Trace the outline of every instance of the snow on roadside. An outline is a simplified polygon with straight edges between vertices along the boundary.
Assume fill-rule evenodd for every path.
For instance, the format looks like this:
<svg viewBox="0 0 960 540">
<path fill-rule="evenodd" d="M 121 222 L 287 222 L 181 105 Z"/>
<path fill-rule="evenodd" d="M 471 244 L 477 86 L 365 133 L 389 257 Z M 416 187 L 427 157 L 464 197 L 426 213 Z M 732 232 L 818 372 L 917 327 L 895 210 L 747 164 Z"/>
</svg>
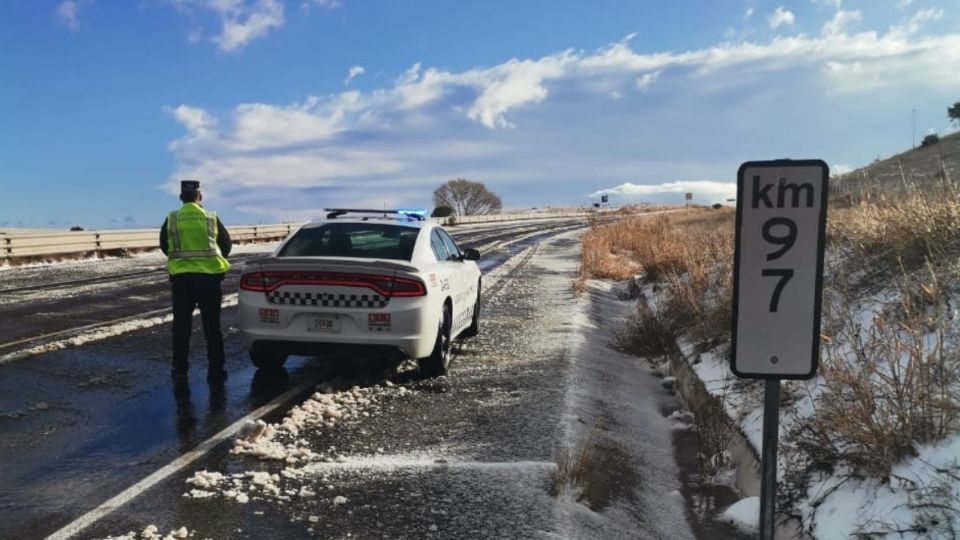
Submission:
<svg viewBox="0 0 960 540">
<path fill-rule="evenodd" d="M 333 446 L 322 449 L 312 447 L 306 437 L 314 438 L 325 431 L 339 429 L 362 422 L 393 406 L 392 401 L 406 398 L 417 392 L 388 381 L 379 386 L 359 387 L 336 391 L 327 385 L 322 385 L 304 402 L 294 407 L 276 422 L 250 422 L 232 442 L 231 455 L 238 457 L 222 470 L 198 470 L 185 480 L 181 496 L 186 499 L 206 500 L 215 498 L 243 505 L 255 502 L 269 502 L 292 510 L 291 520 L 314 526 L 319 520 L 318 513 L 326 511 L 351 512 L 352 501 L 342 492 L 344 476 L 378 478 L 386 471 L 444 469 L 521 471 L 525 475 L 542 478 L 557 468 L 555 463 L 534 461 L 491 463 L 462 459 L 450 453 L 450 445 L 444 444 L 442 453 L 421 451 L 387 454 L 381 449 L 363 454 L 348 453 Z M 484 276 L 484 287 L 494 287 L 516 267 L 534 246 L 514 256 L 502 266 Z M 570 277 L 552 277 L 560 286 L 549 289 L 564 292 L 570 289 Z M 551 314 L 558 328 L 568 320 L 566 309 Z M 432 524 L 431 531 L 436 532 L 439 528 Z"/>
<path fill-rule="evenodd" d="M 189 531 L 185 526 L 171 531 L 165 535 L 159 532 L 159 528 L 152 524 L 147 526 L 139 533 L 131 531 L 118 536 L 109 536 L 98 540 L 186 540 L 194 537 L 195 531 Z"/>
<path fill-rule="evenodd" d="M 749 534 L 757 534 L 759 530 L 760 498 L 755 496 L 744 498 L 732 505 L 722 512 L 719 520 L 729 523 L 743 532 Z"/>
<path fill-rule="evenodd" d="M 99 262 L 111 260 L 120 260 L 152 255 L 159 253 L 159 249 L 154 251 L 146 252 L 136 254 L 131 257 L 107 256 L 102 257 L 96 256 L 92 256 L 80 258 L 67 258 L 13 265 L 6 261 L 0 261 L 0 272 L 24 269 L 32 269 L 63 265 L 91 263 L 92 262 Z"/>
<path fill-rule="evenodd" d="M 157 315 L 159 316 L 128 320 L 105 326 L 95 328 L 71 337 L 56 339 L 27 348 L 14 351 L 0 356 L 0 365 L 10 362 L 53 351 L 81 345 L 113 337 L 137 330 L 157 326 L 172 321 L 172 314 Z M 224 297 L 222 306 L 226 308 L 238 305 L 238 295 L 234 293 Z"/>
<path fill-rule="evenodd" d="M 594 444 L 602 452 L 615 447 L 614 455 L 626 456 L 615 466 L 623 469 L 617 475 L 634 475 L 641 479 L 626 500 L 615 500 L 608 507 L 593 511 L 580 492 L 568 490 L 560 494 L 556 510 L 564 538 L 617 537 L 628 531 L 643 537 L 681 539 L 694 537 L 686 516 L 685 502 L 680 492 L 679 474 L 673 453 L 674 419 L 664 417 L 660 411 L 663 392 L 659 382 L 645 365 L 631 356 L 612 349 L 619 325 L 613 322 L 625 320 L 634 307 L 632 301 L 624 300 L 619 287 L 607 282 L 591 280 L 587 282 L 587 292 L 571 303 L 573 314 L 559 314 L 568 319 L 573 365 L 570 371 L 565 402 L 565 447 L 574 449 L 588 437 L 595 437 Z M 569 262 L 575 272 L 576 260 Z"/>
<path fill-rule="evenodd" d="M 166 257 L 159 248 L 145 251 L 140 251 L 122 256 L 92 256 L 77 258 L 66 257 L 58 258 L 53 257 L 49 260 L 13 265 L 6 261 L 0 261 L 0 272 L 43 268 L 59 266 L 84 265 L 93 263 L 117 265 L 127 261 L 135 262 L 150 259 L 156 259 L 160 261 L 165 261 Z M 267 242 L 265 243 L 253 243 L 235 244 L 231 252 L 231 256 L 243 254 L 255 254 L 259 253 L 268 254 L 278 247 L 281 242 Z"/>
<path fill-rule="evenodd" d="M 958 524 L 957 507 L 960 494 L 960 433 L 939 442 L 919 448 L 917 456 L 905 459 L 893 468 L 886 478 L 860 478 L 840 473 L 813 478 L 808 489 L 810 496 L 798 507 L 817 540 L 839 540 L 870 533 L 879 536 L 888 534 L 899 539 L 954 539 Z"/>
<path fill-rule="evenodd" d="M 960 526 L 960 434 L 954 434 L 937 443 L 918 447 L 916 456 L 907 456 L 883 478 L 863 478 L 841 466 L 830 473 L 816 473 L 806 482 L 806 493 L 796 505 L 805 531 L 817 540 L 839 540 L 861 535 L 890 535 L 902 540 L 941 539 L 955 538 L 953 530 Z M 681 338 L 678 342 L 682 354 L 709 393 L 720 400 L 729 417 L 759 456 L 762 446 L 762 430 L 763 386 L 757 382 L 740 379 L 731 372 L 728 359 L 717 349 L 697 353 L 693 344 Z M 814 414 L 823 390 L 823 381 L 820 377 L 807 381 L 782 381 L 782 393 L 789 398 L 781 409 L 780 425 L 781 441 L 801 422 Z M 850 315 L 859 325 L 861 338 L 868 339 L 876 318 L 890 304 L 896 305 L 897 293 L 889 289 L 881 289 L 858 301 Z M 720 518 L 734 523 L 736 516 L 745 517 L 748 498 L 730 508 Z M 838 358 L 856 358 L 850 344 L 834 343 L 832 353 Z M 654 287 L 648 285 L 642 289 L 648 304 L 654 310 L 662 301 Z M 779 461 L 779 477 L 782 481 L 789 465 L 786 454 Z M 934 351 L 934 343 L 924 343 L 925 350 Z"/>
</svg>

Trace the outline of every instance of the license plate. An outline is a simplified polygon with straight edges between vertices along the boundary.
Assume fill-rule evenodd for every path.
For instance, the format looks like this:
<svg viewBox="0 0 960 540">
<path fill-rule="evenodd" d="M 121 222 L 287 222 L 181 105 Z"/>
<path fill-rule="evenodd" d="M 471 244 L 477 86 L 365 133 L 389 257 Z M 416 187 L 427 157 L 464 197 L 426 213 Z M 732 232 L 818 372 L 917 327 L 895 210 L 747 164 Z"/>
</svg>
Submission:
<svg viewBox="0 0 960 540">
<path fill-rule="evenodd" d="M 341 322 L 339 318 L 334 316 L 321 316 L 313 318 L 308 328 L 308 331 L 320 332 L 339 333 L 341 326 Z"/>
</svg>

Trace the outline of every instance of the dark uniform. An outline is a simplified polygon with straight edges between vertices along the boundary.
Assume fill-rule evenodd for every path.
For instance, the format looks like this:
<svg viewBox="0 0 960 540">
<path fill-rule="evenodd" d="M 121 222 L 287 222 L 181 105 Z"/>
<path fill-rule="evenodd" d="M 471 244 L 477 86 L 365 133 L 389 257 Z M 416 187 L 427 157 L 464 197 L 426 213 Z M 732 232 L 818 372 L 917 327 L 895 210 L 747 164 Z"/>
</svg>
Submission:
<svg viewBox="0 0 960 540">
<path fill-rule="evenodd" d="M 207 346 L 208 366 L 208 381 L 222 381 L 227 376 L 224 369 L 225 357 L 220 322 L 222 296 L 221 283 L 229 266 L 225 259 L 232 249 L 232 243 L 228 232 L 214 212 L 204 210 L 197 201 L 193 202 L 200 190 L 198 181 L 182 181 L 181 186 L 181 200 L 185 202 L 180 209 L 170 213 L 160 230 L 160 249 L 169 257 L 168 268 L 172 285 L 173 327 L 173 377 L 179 379 L 185 378 L 189 365 L 188 356 L 194 306 L 199 306 Z"/>
</svg>

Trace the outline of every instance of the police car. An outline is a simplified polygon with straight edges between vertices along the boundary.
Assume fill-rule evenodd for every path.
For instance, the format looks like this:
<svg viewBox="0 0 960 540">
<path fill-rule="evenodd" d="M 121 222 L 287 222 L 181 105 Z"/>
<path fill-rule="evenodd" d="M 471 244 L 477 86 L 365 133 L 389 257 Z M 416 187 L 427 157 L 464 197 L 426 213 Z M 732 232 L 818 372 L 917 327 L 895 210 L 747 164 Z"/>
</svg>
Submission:
<svg viewBox="0 0 960 540">
<path fill-rule="evenodd" d="M 258 367 L 280 367 L 289 354 L 361 358 L 374 355 L 417 359 L 422 372 L 432 377 L 447 372 L 453 339 L 478 335 L 481 274 L 476 262 L 480 254 L 474 249 L 461 250 L 445 229 L 424 219 L 422 211 L 328 209 L 327 218 L 304 225 L 284 241 L 270 256 L 248 261 L 242 271 L 239 296 L 240 327 L 249 345 L 252 362 Z"/>
</svg>

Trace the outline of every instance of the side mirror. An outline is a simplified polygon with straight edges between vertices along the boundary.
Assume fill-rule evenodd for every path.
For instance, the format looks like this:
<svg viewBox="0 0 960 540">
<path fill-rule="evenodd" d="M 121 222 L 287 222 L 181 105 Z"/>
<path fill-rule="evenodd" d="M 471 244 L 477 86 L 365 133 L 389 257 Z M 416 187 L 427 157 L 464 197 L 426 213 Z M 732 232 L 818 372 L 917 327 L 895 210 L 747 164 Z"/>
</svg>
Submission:
<svg viewBox="0 0 960 540">
<path fill-rule="evenodd" d="M 476 261 L 480 259 L 480 254 L 478 250 L 470 248 L 468 248 L 463 251 L 462 260 L 471 261 Z"/>
</svg>

